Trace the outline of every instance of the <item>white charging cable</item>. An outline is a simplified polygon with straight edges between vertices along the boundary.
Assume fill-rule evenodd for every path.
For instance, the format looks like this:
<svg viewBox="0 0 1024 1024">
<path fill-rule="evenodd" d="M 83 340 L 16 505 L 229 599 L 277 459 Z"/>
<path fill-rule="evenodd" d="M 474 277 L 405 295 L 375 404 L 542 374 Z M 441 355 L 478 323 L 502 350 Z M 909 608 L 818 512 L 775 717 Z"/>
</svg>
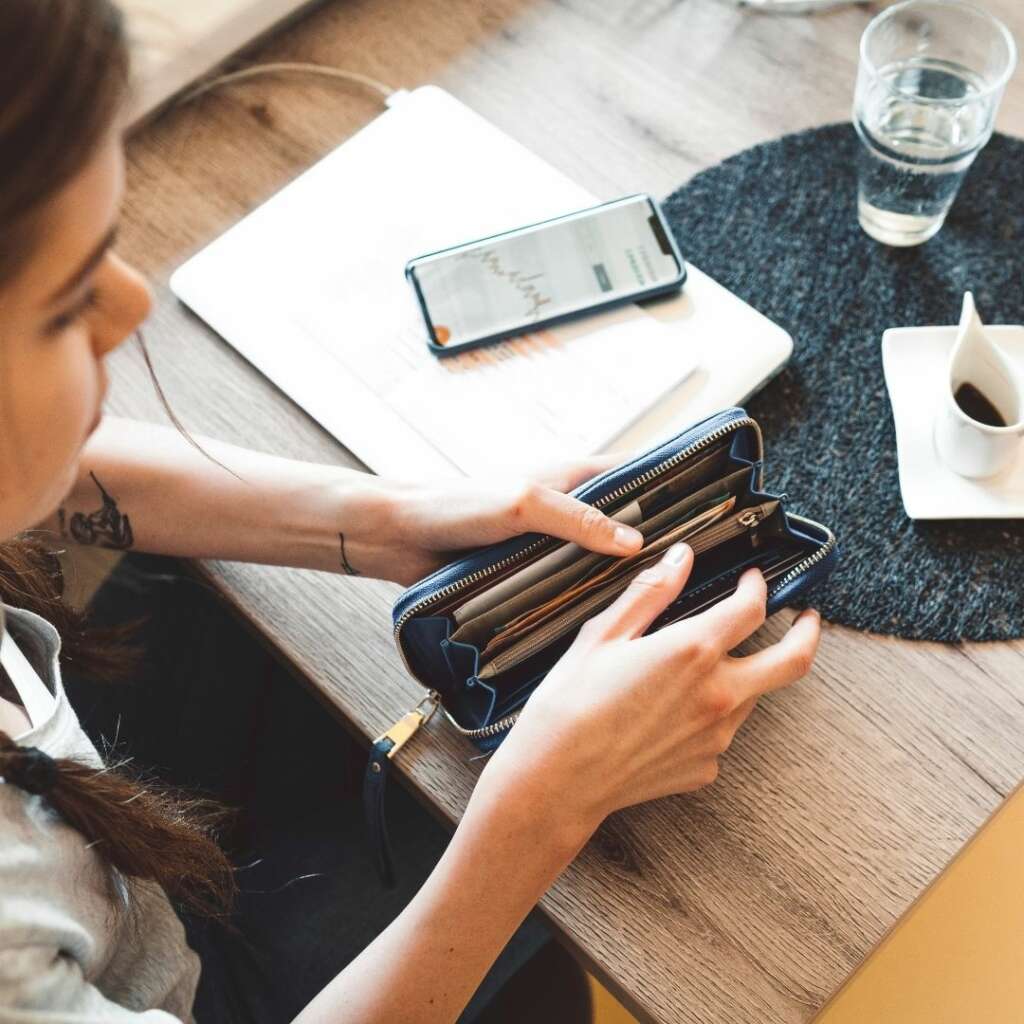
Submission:
<svg viewBox="0 0 1024 1024">
<path fill-rule="evenodd" d="M 216 89 L 229 84 L 264 75 L 312 75 L 356 83 L 379 94 L 389 106 L 401 96 L 406 94 L 406 90 L 397 90 L 383 82 L 361 73 L 314 63 L 290 62 L 279 62 L 255 65 L 232 72 L 220 75 L 199 84 L 191 90 L 183 94 L 174 105 L 179 106 L 190 102 Z"/>
</svg>

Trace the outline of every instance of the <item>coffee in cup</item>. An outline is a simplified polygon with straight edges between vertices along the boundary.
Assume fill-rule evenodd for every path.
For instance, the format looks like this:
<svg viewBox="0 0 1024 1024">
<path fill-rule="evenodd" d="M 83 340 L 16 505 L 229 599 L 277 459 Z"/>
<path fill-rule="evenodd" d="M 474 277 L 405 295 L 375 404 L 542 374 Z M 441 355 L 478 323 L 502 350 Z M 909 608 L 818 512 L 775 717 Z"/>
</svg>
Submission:
<svg viewBox="0 0 1024 1024">
<path fill-rule="evenodd" d="M 1009 361 L 987 333 L 975 307 L 972 293 L 966 292 L 957 337 L 950 356 L 944 390 L 935 424 L 935 445 L 940 456 L 956 473 L 969 478 L 987 478 L 1006 468 L 1016 457 L 1024 431 L 1024 391 Z"/>
</svg>

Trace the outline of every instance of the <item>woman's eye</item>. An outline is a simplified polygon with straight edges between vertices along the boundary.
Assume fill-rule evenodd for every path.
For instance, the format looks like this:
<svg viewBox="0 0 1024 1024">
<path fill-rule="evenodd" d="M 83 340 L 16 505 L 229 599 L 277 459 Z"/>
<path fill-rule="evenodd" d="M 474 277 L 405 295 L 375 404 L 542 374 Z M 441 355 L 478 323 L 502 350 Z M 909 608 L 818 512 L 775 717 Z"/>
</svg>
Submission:
<svg viewBox="0 0 1024 1024">
<path fill-rule="evenodd" d="M 98 304 L 98 288 L 91 287 L 77 303 L 50 321 L 46 328 L 46 333 L 52 335 L 58 334 L 75 324 L 81 316 Z"/>
</svg>

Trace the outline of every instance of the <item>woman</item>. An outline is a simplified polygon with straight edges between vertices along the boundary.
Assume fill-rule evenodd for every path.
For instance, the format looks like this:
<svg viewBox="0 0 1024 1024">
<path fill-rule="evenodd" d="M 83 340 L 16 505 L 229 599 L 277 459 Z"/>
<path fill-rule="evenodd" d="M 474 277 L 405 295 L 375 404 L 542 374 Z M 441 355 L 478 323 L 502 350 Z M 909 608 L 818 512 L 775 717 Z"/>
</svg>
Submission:
<svg viewBox="0 0 1024 1024">
<path fill-rule="evenodd" d="M 0 536 L 7 539 L 2 570 L 6 626 L 0 708 L 0 940 L 0 1021 L 189 1020 L 200 967 L 168 898 L 189 917 L 223 914 L 237 877 L 208 836 L 209 808 L 134 782 L 119 766 L 104 767 L 69 706 L 57 663 L 61 627 L 64 662 L 85 671 L 113 658 L 82 635 L 74 615 L 45 591 L 52 582 L 24 531 L 42 525 L 74 541 L 169 555 L 249 560 L 411 581 L 446 560 L 449 553 L 530 530 L 548 532 L 606 554 L 632 553 L 642 540 L 562 492 L 602 467 L 599 459 L 541 484 L 403 486 L 334 467 L 291 462 L 204 441 L 207 459 L 170 430 L 101 418 L 105 356 L 136 330 L 150 309 L 148 287 L 112 252 L 123 174 L 120 119 L 126 64 L 119 18 L 106 0 L 4 0 L 0 13 Z M 643 638 L 644 630 L 686 583 L 693 552 L 679 544 L 588 626 L 531 699 L 514 730 L 485 767 L 460 826 L 422 887 L 388 927 L 296 1013 L 302 1024 L 355 1021 L 452 1021 L 538 899 L 611 811 L 642 801 L 693 790 L 714 781 L 720 756 L 762 693 L 795 682 L 811 666 L 820 630 L 815 612 L 802 613 L 781 642 L 742 659 L 727 653 L 762 624 L 766 586 L 756 570 L 744 575 L 735 595 L 700 616 Z M 212 992 L 198 1017 L 225 1021 Z M 317 945 L 330 950 L 332 934 L 316 934 Z"/>
</svg>

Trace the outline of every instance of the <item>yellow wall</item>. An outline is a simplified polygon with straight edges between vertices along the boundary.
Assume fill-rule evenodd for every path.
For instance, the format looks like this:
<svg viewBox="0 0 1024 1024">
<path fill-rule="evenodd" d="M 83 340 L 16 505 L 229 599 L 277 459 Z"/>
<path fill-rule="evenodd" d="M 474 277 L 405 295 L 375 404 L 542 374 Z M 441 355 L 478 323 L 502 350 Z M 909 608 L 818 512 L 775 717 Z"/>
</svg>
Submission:
<svg viewBox="0 0 1024 1024">
<path fill-rule="evenodd" d="M 913 906 L 817 1018 L 816 1024 L 1010 1024 L 1024 1021 L 1024 788 L 1018 788 Z"/>
</svg>

